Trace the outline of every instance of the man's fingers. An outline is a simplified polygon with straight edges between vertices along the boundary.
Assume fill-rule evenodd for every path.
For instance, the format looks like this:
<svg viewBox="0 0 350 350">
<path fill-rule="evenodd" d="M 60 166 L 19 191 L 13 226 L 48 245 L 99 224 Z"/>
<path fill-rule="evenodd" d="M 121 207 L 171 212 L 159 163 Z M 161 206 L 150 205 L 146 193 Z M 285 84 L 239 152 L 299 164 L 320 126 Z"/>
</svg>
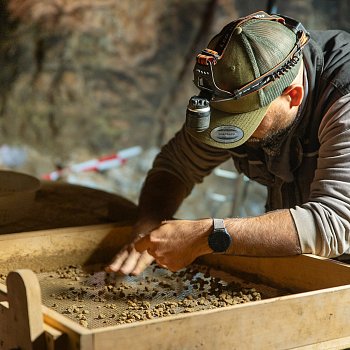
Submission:
<svg viewBox="0 0 350 350">
<path fill-rule="evenodd" d="M 134 269 L 131 273 L 131 274 L 136 275 L 138 275 L 144 271 L 154 260 L 153 256 L 149 255 L 147 251 L 144 251 L 139 258 L 135 268 Z"/>
<path fill-rule="evenodd" d="M 129 255 L 122 266 L 121 265 L 120 270 L 123 274 L 127 275 L 131 273 L 134 269 L 137 264 L 141 254 L 134 249 L 129 253 Z"/>
<path fill-rule="evenodd" d="M 140 253 L 137 252 L 134 247 L 132 243 L 131 245 L 126 246 L 115 256 L 113 260 L 109 265 L 105 267 L 105 271 L 108 272 L 120 272 L 123 274 L 129 274 L 135 267 L 140 256 Z"/>
<path fill-rule="evenodd" d="M 127 258 L 129 254 L 127 250 L 125 249 L 124 249 L 115 256 L 112 262 L 105 268 L 106 272 L 117 272 L 120 268 L 124 262 Z"/>
<path fill-rule="evenodd" d="M 138 240 L 134 243 L 135 249 L 140 253 L 144 252 L 145 251 L 149 249 L 151 244 L 150 239 L 150 238 L 149 234 L 148 234 Z"/>
</svg>

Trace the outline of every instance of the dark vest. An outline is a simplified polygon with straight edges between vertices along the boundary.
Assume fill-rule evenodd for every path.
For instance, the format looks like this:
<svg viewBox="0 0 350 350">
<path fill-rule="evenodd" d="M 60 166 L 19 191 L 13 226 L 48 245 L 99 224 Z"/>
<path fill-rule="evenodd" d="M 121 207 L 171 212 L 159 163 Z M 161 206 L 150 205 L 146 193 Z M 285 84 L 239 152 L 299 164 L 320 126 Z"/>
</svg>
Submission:
<svg viewBox="0 0 350 350">
<path fill-rule="evenodd" d="M 267 187 L 268 195 L 266 206 L 267 211 L 277 209 L 290 208 L 308 201 L 310 190 L 310 185 L 313 179 L 317 164 L 319 146 L 318 131 L 321 120 L 332 104 L 343 95 L 350 93 L 350 34 L 343 31 L 330 30 L 332 31 L 323 31 L 311 32 L 311 39 L 304 51 L 303 57 L 305 70 L 307 96 L 300 109 L 300 115 L 290 131 L 280 143 L 278 155 L 260 148 L 250 147 L 245 144 L 230 151 L 237 170 L 253 180 Z"/>
</svg>

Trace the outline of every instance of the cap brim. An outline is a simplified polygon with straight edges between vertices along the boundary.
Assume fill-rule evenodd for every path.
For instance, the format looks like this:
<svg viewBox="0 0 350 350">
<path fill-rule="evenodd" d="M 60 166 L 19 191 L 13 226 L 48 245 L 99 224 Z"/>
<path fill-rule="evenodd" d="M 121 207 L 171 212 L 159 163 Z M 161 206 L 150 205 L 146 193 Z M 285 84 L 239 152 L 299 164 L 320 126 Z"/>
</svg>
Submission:
<svg viewBox="0 0 350 350">
<path fill-rule="evenodd" d="M 187 130 L 190 134 L 199 141 L 215 147 L 228 149 L 240 146 L 248 140 L 260 124 L 266 113 L 269 106 L 265 106 L 253 111 L 242 113 L 229 113 L 221 111 L 217 109 L 211 108 L 211 115 L 209 128 L 202 132 L 197 132 L 188 128 Z"/>
</svg>

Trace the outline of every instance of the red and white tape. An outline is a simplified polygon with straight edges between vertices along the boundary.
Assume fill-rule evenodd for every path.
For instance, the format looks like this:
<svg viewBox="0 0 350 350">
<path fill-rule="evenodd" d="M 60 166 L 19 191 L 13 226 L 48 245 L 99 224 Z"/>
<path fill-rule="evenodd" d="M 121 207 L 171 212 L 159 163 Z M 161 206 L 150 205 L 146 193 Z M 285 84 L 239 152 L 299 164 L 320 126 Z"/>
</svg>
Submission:
<svg viewBox="0 0 350 350">
<path fill-rule="evenodd" d="M 62 177 L 65 173 L 70 172 L 76 173 L 92 171 L 104 171 L 121 165 L 127 162 L 128 159 L 134 157 L 138 155 L 142 152 L 142 148 L 140 146 L 136 146 L 122 150 L 115 154 L 109 155 L 79 163 L 71 165 L 71 166 L 66 168 L 50 172 L 42 175 L 41 179 L 55 181 Z"/>
</svg>

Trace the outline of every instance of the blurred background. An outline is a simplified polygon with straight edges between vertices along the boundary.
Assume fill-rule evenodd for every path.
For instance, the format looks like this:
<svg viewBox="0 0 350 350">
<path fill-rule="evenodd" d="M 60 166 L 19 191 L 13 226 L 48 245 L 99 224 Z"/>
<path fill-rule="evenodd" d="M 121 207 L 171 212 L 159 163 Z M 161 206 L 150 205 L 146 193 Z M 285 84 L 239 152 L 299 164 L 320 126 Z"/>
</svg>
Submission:
<svg viewBox="0 0 350 350">
<path fill-rule="evenodd" d="M 49 181 L 64 181 L 116 193 L 136 203 L 142 183 L 158 150 L 183 125 L 187 100 L 197 92 L 192 82 L 192 72 L 195 56 L 225 24 L 241 16 L 260 10 L 268 10 L 299 19 L 308 30 L 335 29 L 349 30 L 350 0 L 295 0 L 291 1 L 229 0 L 0 0 L 0 168 L 24 172 Z M 264 211 L 265 189 L 236 174 L 231 163 L 225 163 L 195 189 L 179 210 L 177 217 L 191 218 L 238 215 L 244 216 L 258 214 Z"/>
</svg>

